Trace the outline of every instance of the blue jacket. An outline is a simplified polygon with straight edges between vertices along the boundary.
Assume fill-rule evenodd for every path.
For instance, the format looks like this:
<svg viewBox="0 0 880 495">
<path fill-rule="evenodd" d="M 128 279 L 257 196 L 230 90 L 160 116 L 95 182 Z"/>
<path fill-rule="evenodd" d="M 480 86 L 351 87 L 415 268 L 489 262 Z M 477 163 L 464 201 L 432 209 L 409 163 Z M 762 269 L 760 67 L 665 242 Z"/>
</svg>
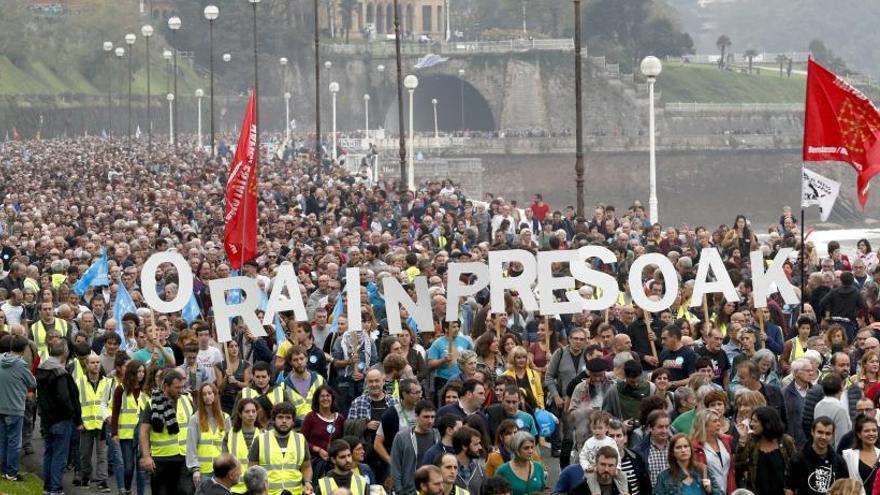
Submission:
<svg viewBox="0 0 880 495">
<path fill-rule="evenodd" d="M 680 475 L 678 479 L 673 480 L 669 468 L 660 473 L 657 479 L 656 485 L 654 488 L 653 495 L 681 495 L 682 478 Z M 702 492 L 702 473 L 695 470 L 691 469 L 690 474 L 693 479 L 693 483 L 700 487 Z M 711 495 L 723 495 L 724 493 L 718 486 L 713 479 L 709 477 L 711 484 Z"/>
<path fill-rule="evenodd" d="M 783 389 L 783 399 L 787 416 L 786 427 L 786 431 L 793 439 L 798 450 L 802 449 L 806 444 L 808 439 L 803 429 L 802 424 L 803 415 L 805 400 L 798 392 L 794 381 L 793 381 Z"/>
<path fill-rule="evenodd" d="M 25 416 L 25 400 L 28 388 L 36 388 L 36 381 L 25 362 L 20 355 L 9 352 L 0 355 L 0 414 L 11 416 Z"/>
</svg>

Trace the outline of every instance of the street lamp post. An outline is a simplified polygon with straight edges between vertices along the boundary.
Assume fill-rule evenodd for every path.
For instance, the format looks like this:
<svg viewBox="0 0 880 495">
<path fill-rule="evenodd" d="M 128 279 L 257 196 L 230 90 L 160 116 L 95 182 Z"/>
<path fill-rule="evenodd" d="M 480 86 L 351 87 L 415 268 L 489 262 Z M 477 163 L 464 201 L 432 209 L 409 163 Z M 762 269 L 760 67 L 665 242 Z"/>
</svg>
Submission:
<svg viewBox="0 0 880 495">
<path fill-rule="evenodd" d="M 166 97 L 168 102 L 169 114 L 169 145 L 175 143 L 174 134 L 174 123 L 173 119 L 174 113 L 174 103 L 175 95 L 169 92 Z"/>
<path fill-rule="evenodd" d="M 450 20 L 451 20 L 450 9 L 452 0 L 447 0 L 446 3 L 446 32 L 445 41 L 448 42 L 450 41 L 452 36 Z"/>
<path fill-rule="evenodd" d="M 575 166 L 576 178 L 576 215 L 581 223 L 584 217 L 584 161 L 583 136 L 582 80 L 581 31 L 581 0 L 574 0 L 575 44 L 575 103 L 576 107 L 575 111 L 576 115 L 576 160 Z"/>
<path fill-rule="evenodd" d="M 649 216 L 652 223 L 659 222 L 656 176 L 655 133 L 654 85 L 657 77 L 662 72 L 662 63 L 657 57 L 651 56 L 647 56 L 641 62 L 640 67 L 642 74 L 647 78 L 649 97 L 649 162 L 650 186 L 649 199 Z"/>
<path fill-rule="evenodd" d="M 406 159 L 406 151 L 405 134 L 403 130 L 403 87 L 402 64 L 400 35 L 401 37 L 399 9 L 398 0 L 393 0 L 393 16 L 395 36 L 396 73 L 398 111 L 399 151 L 401 175 L 399 186 L 400 198 L 401 202 L 407 186 Z"/>
<path fill-rule="evenodd" d="M 178 69 L 177 64 L 178 54 L 178 50 L 176 42 L 176 33 L 181 27 L 182 23 L 180 17 L 174 16 L 168 19 L 168 26 L 172 33 L 172 42 L 174 46 L 173 53 L 173 93 L 175 97 L 178 93 Z M 177 120 L 178 112 L 176 106 L 172 106 L 173 110 L 174 126 L 173 144 L 176 150 L 178 146 L 177 127 Z"/>
<path fill-rule="evenodd" d="M 290 100 L 292 96 L 290 92 L 285 92 L 284 95 L 285 102 L 286 130 L 286 141 L 290 143 L 291 135 L 290 137 L 291 132 L 290 119 Z"/>
<path fill-rule="evenodd" d="M 197 133 L 197 147 L 200 151 L 202 146 L 202 98 L 204 97 L 204 93 L 203 89 L 199 88 L 195 90 L 195 95 L 197 99 L 197 124 L 198 128 Z"/>
<path fill-rule="evenodd" d="M 173 53 L 169 50 L 163 50 L 163 58 L 166 62 L 166 78 L 165 76 L 166 84 L 166 94 L 170 93 L 171 75 L 171 64 Z"/>
<path fill-rule="evenodd" d="M 386 65 L 381 64 L 377 66 L 377 70 L 379 74 L 379 87 L 377 90 L 377 107 L 381 112 L 384 108 L 384 102 L 386 98 L 384 96 L 385 78 L 384 74 L 386 69 Z M 383 125 L 385 115 L 383 114 L 378 115 L 379 119 L 379 123 L 377 125 L 377 129 Z"/>
<path fill-rule="evenodd" d="M 120 46 L 121 47 L 116 47 L 114 52 L 117 58 L 122 59 L 125 55 L 125 48 Z M 112 134 L 112 128 L 111 130 L 111 136 Z"/>
<path fill-rule="evenodd" d="M 365 134 L 365 140 L 368 144 L 369 140 L 369 107 L 370 95 L 365 93 L 363 97 L 365 108 L 365 126 L 364 130 Z"/>
<path fill-rule="evenodd" d="M 285 136 L 286 140 L 290 140 L 290 129 L 289 106 L 289 95 L 288 91 L 283 93 L 285 99 L 286 117 L 284 129 L 285 129 Z M 286 67 L 288 64 L 288 59 L 284 57 L 279 58 L 279 63 L 282 69 L 282 90 L 286 85 Z"/>
<path fill-rule="evenodd" d="M 437 105 L 438 101 L 435 97 L 432 101 L 433 111 L 434 127 L 434 131 L 435 145 L 439 145 L 439 131 L 438 124 Z"/>
<path fill-rule="evenodd" d="M 108 70 L 107 75 L 108 83 L 107 104 L 108 118 L 107 123 L 108 129 L 107 133 L 108 137 L 112 135 L 112 72 L 110 69 L 110 64 L 108 64 Z M 103 50 L 112 56 L 113 48 L 113 43 L 109 41 L 105 41 L 103 44 Z"/>
<path fill-rule="evenodd" d="M 329 88 L 332 98 L 332 135 L 331 144 L 332 142 L 331 159 L 335 162 L 337 158 L 337 146 L 336 142 L 337 138 L 337 128 L 336 97 L 339 90 L 339 84 L 335 81 L 330 83 Z"/>
<path fill-rule="evenodd" d="M 458 74 L 460 82 L 460 130 L 463 131 L 465 126 L 464 121 L 464 81 L 465 69 L 459 69 Z"/>
<path fill-rule="evenodd" d="M 224 117 L 228 109 L 230 103 L 229 99 L 231 98 L 228 91 L 226 95 L 225 108 L 221 112 L 221 130 L 223 129 Z M 227 53 L 223 53 L 222 58 L 223 62 L 228 65 L 231 60 L 231 54 Z M 224 69 L 224 72 L 228 69 Z"/>
<path fill-rule="evenodd" d="M 136 36 L 129 32 L 124 39 L 129 46 L 128 55 L 129 66 L 128 89 L 128 143 L 131 144 L 132 120 L 132 47 L 136 40 Z"/>
<path fill-rule="evenodd" d="M 214 22 L 219 16 L 219 8 L 214 5 L 207 5 L 203 12 L 205 17 L 209 22 L 209 54 L 210 60 L 209 64 L 210 78 L 210 122 L 211 144 L 211 156 L 214 157 L 215 144 L 214 93 L 214 68 L 213 45 L 213 28 Z"/>
<path fill-rule="evenodd" d="M 258 79 L 258 48 L 257 39 L 258 35 L 257 30 L 257 5 L 261 0 L 248 0 L 252 7 L 254 58 L 254 86 L 255 114 L 254 125 L 256 130 L 255 137 L 254 171 L 256 167 L 259 161 L 260 151 L 259 116 L 259 102 Z M 245 222 L 242 222 L 242 239 L 244 239 L 244 232 Z M 244 263 L 244 249 L 242 249 L 242 266 Z"/>
<path fill-rule="evenodd" d="M 409 190 L 415 191 L 414 164 L 414 141 L 415 137 L 414 132 L 414 92 L 418 85 L 418 78 L 414 75 L 408 75 L 403 82 L 409 93 L 409 128 L 408 132 L 409 138 L 408 173 L 407 174 Z"/>
<path fill-rule="evenodd" d="M 314 0 L 314 38 L 315 60 L 315 123 L 316 145 L 316 157 L 318 164 L 318 173 L 319 177 L 322 167 L 322 151 L 321 128 L 321 122 L 320 99 L 321 94 L 320 87 L 320 40 L 319 17 L 319 0 Z"/>
<path fill-rule="evenodd" d="M 151 89 L 150 66 L 150 58 L 149 43 L 154 31 L 152 25 L 143 25 L 140 31 L 145 39 L 146 69 L 147 81 L 147 100 L 146 98 L 147 112 L 148 140 L 148 156 L 150 156 L 152 151 L 152 132 L 151 109 Z"/>
</svg>

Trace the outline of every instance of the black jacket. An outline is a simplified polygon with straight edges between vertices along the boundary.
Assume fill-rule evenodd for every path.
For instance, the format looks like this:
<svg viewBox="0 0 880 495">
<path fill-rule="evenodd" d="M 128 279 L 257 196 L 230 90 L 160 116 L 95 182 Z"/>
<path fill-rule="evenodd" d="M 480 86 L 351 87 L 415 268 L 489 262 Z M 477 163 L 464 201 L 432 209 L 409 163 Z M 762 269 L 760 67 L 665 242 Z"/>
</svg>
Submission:
<svg viewBox="0 0 880 495">
<path fill-rule="evenodd" d="M 41 363 L 36 372 L 37 390 L 37 403 L 41 417 L 42 426 L 46 428 L 56 423 L 67 420 L 72 420 L 74 425 L 78 426 L 82 424 L 81 406 L 77 387 L 71 374 L 62 366 L 51 358 Z"/>
<path fill-rule="evenodd" d="M 826 313 L 830 313 L 832 317 L 840 317 L 847 318 L 855 324 L 857 311 L 865 307 L 865 303 L 864 299 L 856 287 L 852 286 L 841 286 L 832 290 L 823 297 L 817 310 L 817 314 L 823 317 Z"/>
</svg>

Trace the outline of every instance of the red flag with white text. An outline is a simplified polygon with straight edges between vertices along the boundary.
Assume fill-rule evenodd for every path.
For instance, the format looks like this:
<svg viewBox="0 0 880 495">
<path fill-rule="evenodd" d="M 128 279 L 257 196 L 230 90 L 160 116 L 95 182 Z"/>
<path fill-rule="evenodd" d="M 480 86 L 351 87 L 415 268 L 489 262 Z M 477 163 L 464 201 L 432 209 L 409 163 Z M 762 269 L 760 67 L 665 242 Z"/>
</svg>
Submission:
<svg viewBox="0 0 880 495">
<path fill-rule="evenodd" d="M 235 155 L 231 163 L 226 185 L 224 249 L 233 269 L 240 269 L 243 264 L 257 256 L 257 169 L 258 155 L 256 151 L 257 139 L 257 129 L 255 95 L 252 90 L 247 106 Z"/>
<path fill-rule="evenodd" d="M 880 172 L 880 112 L 866 96 L 843 79 L 810 58 L 808 65 L 803 153 L 803 161 L 840 161 L 849 163 L 858 173 L 857 187 L 859 203 L 865 208 L 870 180 Z"/>
</svg>

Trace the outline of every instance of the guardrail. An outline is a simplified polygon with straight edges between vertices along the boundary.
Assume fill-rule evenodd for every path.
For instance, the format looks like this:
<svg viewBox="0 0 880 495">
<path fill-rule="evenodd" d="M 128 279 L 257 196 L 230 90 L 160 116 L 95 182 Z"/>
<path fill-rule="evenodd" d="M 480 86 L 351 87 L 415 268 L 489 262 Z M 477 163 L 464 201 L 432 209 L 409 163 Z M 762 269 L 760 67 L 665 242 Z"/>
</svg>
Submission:
<svg viewBox="0 0 880 495">
<path fill-rule="evenodd" d="M 798 103 L 699 103 L 677 102 L 667 102 L 664 106 L 665 112 L 688 113 L 751 113 L 758 112 L 781 113 L 799 113 L 804 111 L 804 104 Z"/>
<path fill-rule="evenodd" d="M 425 55 L 429 53 L 440 54 L 467 54 L 520 52 L 533 50 L 538 51 L 574 51 L 574 39 L 517 39 L 502 41 L 445 42 L 416 43 L 412 42 L 401 42 L 401 53 L 407 55 Z M 370 52 L 376 55 L 393 55 L 397 49 L 392 41 L 376 41 L 362 44 L 330 44 L 325 47 L 331 53 L 353 55 Z"/>
</svg>

